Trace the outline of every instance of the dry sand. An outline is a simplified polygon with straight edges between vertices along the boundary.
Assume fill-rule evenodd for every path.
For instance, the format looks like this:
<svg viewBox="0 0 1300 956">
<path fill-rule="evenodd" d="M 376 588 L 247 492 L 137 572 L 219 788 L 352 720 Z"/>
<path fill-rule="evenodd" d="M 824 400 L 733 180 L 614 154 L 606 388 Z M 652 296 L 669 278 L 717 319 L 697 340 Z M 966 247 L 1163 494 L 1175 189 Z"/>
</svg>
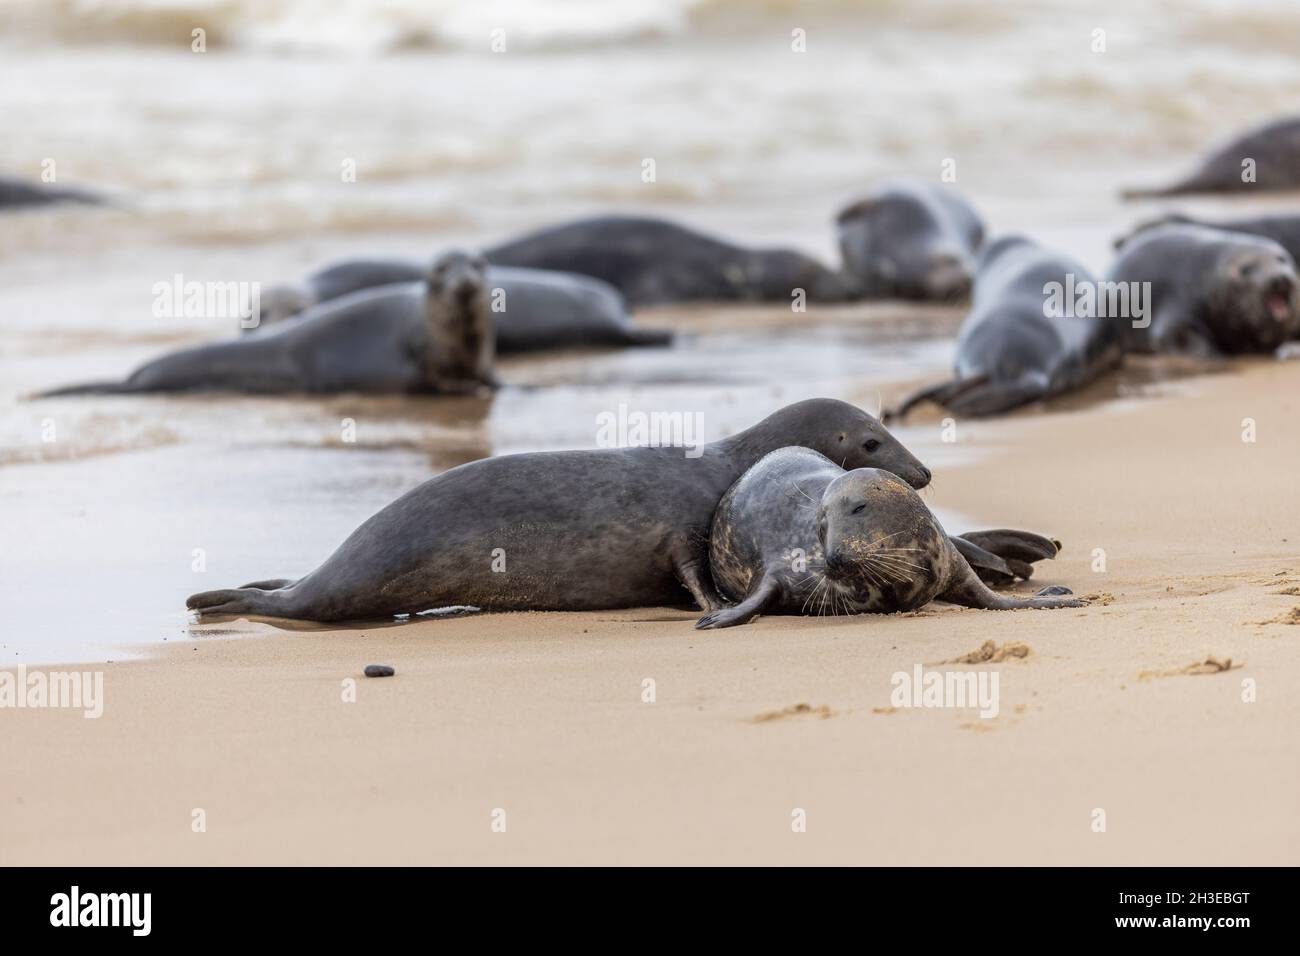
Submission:
<svg viewBox="0 0 1300 956">
<path fill-rule="evenodd" d="M 693 631 L 694 613 L 671 609 L 481 616 L 360 630 L 283 630 L 261 622 L 195 627 L 190 642 L 105 669 L 105 714 L 93 721 L 72 710 L 0 711 L 0 864 L 464 863 L 1300 864 L 1295 810 L 1300 804 L 1300 493 L 1300 363 L 1254 363 L 1222 375 L 1183 380 L 1155 397 L 959 426 L 957 439 L 985 452 L 969 465 L 945 470 L 928 499 L 993 526 L 1034 528 L 1062 538 L 1066 551 L 1035 576 L 1099 598 L 1081 610 L 999 613 L 934 606 L 912 615 L 834 619 L 769 618 L 723 633 Z M 968 667 L 1000 673 L 1001 713 L 987 721 L 970 709 L 890 709 L 891 674 L 976 652 L 986 641 L 1027 643 L 1032 653 Z M 393 664 L 396 678 L 363 679 L 367 663 Z M 1242 419 L 1255 419 L 1258 441 L 1242 442 Z M 356 703 L 343 702 L 344 679 L 356 679 Z M 206 832 L 192 832 L 193 810 L 205 811 Z M 1093 571 L 1093 549 L 1105 549 L 1106 571 Z M 806 812 L 806 832 L 792 832 L 794 810 Z M 495 809 L 505 810 L 506 832 L 492 832 Z M 1255 681 L 1257 701 L 1243 702 L 1244 680 Z M 1105 810 L 1105 832 L 1093 832 L 1094 810 Z M 644 680 L 654 680 L 655 702 L 643 702 Z"/>
</svg>

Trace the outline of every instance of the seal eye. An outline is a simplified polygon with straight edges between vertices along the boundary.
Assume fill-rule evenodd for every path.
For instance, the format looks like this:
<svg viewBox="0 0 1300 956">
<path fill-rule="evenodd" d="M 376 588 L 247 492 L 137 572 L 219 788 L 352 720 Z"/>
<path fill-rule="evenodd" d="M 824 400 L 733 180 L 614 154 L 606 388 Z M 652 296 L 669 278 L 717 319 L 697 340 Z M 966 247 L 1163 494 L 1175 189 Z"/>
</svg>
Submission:
<svg viewBox="0 0 1300 956">
<path fill-rule="evenodd" d="M 866 441 L 863 446 L 866 451 L 873 453 L 878 450 L 881 444 L 879 440 L 873 438 Z"/>
<path fill-rule="evenodd" d="M 851 514 L 856 515 L 862 513 L 866 508 L 866 503 L 858 505 L 856 508 L 854 508 Z"/>
</svg>

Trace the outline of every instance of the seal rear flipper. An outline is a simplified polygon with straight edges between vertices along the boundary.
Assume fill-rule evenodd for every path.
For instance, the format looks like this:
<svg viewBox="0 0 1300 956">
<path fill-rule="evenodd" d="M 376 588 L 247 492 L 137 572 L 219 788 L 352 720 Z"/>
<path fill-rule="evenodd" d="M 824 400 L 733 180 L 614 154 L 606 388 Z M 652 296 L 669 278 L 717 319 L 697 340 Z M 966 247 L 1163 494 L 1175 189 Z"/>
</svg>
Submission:
<svg viewBox="0 0 1300 956">
<path fill-rule="evenodd" d="M 990 585 L 1002 585 L 1014 582 L 1017 577 L 1016 571 L 1000 556 L 961 536 L 951 536 L 950 541 L 982 581 Z"/>
<path fill-rule="evenodd" d="M 672 344 L 675 334 L 673 330 L 664 328 L 646 328 L 635 326 L 627 326 L 621 333 L 615 343 L 633 347 L 644 346 L 664 346 Z"/>
<path fill-rule="evenodd" d="M 1032 609 L 1051 609 L 1087 606 L 1087 601 L 1072 598 L 1038 597 L 1023 599 L 1011 598 L 996 594 L 982 582 L 954 544 L 951 551 L 952 568 L 947 589 L 935 596 L 936 600 L 973 608 L 997 610 Z"/>
<path fill-rule="evenodd" d="M 1059 541 L 1030 532 L 1011 529 L 990 530 L 966 532 L 956 536 L 1004 559 L 1012 559 L 1026 563 L 1054 559 L 1060 551 L 1062 546 Z"/>
<path fill-rule="evenodd" d="M 741 625 L 748 623 L 758 616 L 777 594 L 779 589 L 777 581 L 771 577 L 764 577 L 750 595 L 738 605 L 713 611 L 701 617 L 695 624 L 696 629 L 713 629 Z"/>
<path fill-rule="evenodd" d="M 267 616 L 290 616 L 284 600 L 279 599 L 280 591 L 247 587 L 245 588 L 214 590 L 191 595 L 186 602 L 186 607 L 203 615 L 229 615 L 252 614 Z"/>
<path fill-rule="evenodd" d="M 913 393 L 894 409 L 883 411 L 881 415 L 882 423 L 888 424 L 895 419 L 900 419 L 918 404 L 928 401 L 947 407 L 956 397 L 987 382 L 988 375 L 965 379 L 954 379 L 921 389 Z"/>
<path fill-rule="evenodd" d="M 30 396 L 31 399 L 37 399 L 81 395 L 98 395 L 127 394 L 137 391 L 126 382 L 96 382 L 67 386 L 36 393 Z"/>
<path fill-rule="evenodd" d="M 294 579 L 269 579 L 245 584 L 239 589 L 275 590 L 289 586 L 294 583 Z"/>
</svg>

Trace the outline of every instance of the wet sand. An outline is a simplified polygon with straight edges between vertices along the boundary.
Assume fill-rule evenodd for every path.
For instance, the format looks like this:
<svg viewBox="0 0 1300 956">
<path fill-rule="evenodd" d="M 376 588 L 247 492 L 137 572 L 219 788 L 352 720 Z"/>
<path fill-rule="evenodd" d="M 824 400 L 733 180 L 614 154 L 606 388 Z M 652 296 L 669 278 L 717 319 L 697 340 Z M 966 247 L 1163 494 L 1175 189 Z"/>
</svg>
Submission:
<svg viewBox="0 0 1300 956">
<path fill-rule="evenodd" d="M 1142 397 L 959 425 L 957 449 L 926 500 L 993 526 L 1031 527 L 1062 538 L 1066 551 L 1035 576 L 1097 598 L 1084 610 L 999 613 L 933 606 L 915 614 L 834 619 L 770 618 L 728 632 L 694 632 L 692 612 L 655 608 L 592 614 L 483 615 L 389 627 L 290 630 L 248 621 L 196 626 L 142 659 L 106 665 L 103 718 L 56 710 L 9 710 L 0 743 L 0 864 L 491 863 L 1250 864 L 1300 864 L 1294 808 L 1300 802 L 1298 625 L 1300 602 L 1300 415 L 1300 363 L 1261 362 L 1142 388 Z M 980 665 L 944 665 L 1000 674 L 1000 713 L 988 720 L 969 709 L 890 709 L 891 674 L 964 656 L 987 641 L 1027 643 L 1029 656 Z M 368 663 L 393 664 L 395 678 L 363 679 Z M 1212 657 L 1231 669 L 1204 674 L 1192 666 Z M 1256 420 L 1257 442 L 1240 440 L 1245 417 Z M 934 414 L 913 424 L 917 434 L 941 427 Z M 206 832 L 191 831 L 193 810 L 206 812 Z M 792 812 L 806 811 L 806 832 L 792 832 Z M 345 679 L 356 679 L 356 702 L 342 701 Z M 505 810 L 506 833 L 492 831 L 495 810 Z M 1243 702 L 1243 680 L 1253 680 L 1258 699 Z M 1106 832 L 1094 832 L 1095 810 L 1105 810 Z M 1105 549 L 1106 571 L 1094 571 L 1096 548 Z M 654 680 L 654 703 L 643 702 L 645 679 Z"/>
</svg>

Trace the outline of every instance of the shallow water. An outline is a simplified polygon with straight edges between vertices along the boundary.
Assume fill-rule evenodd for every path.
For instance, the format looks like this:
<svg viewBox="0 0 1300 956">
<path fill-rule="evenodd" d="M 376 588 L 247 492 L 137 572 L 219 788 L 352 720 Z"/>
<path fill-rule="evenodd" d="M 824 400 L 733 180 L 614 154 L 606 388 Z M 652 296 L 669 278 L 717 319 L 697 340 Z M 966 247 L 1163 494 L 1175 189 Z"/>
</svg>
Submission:
<svg viewBox="0 0 1300 956">
<path fill-rule="evenodd" d="M 551 355 L 503 362 L 504 389 L 490 400 L 105 398 L 26 402 L 21 395 L 72 381 L 117 377 L 162 350 L 234 333 L 232 321 L 155 317 L 152 287 L 181 273 L 187 280 L 275 282 L 341 256 L 424 255 L 456 243 L 478 244 L 569 215 L 609 209 L 655 211 L 755 243 L 790 243 L 833 261 L 832 214 L 882 175 L 935 176 L 946 158 L 996 233 L 1022 229 L 1102 270 L 1114 235 L 1168 204 L 1121 205 L 1117 188 L 1168 176 L 1224 131 L 1294 108 L 1300 97 L 1294 45 L 1300 10 L 1280 0 L 1144 4 L 936 3 L 517 2 L 332 4 L 328 13 L 292 2 L 170 3 L 0 0 L 1 173 L 35 178 L 54 159 L 59 183 L 104 188 L 113 208 L 73 207 L 0 217 L 0 510 L 0 660 L 96 659 L 188 634 L 183 597 L 197 590 L 310 571 L 365 517 L 439 470 L 485 455 L 596 444 L 596 415 L 626 407 L 701 414 L 706 441 L 739 430 L 791 400 L 829 394 L 875 409 L 882 386 L 943 376 L 961 311 L 892 305 L 823 310 L 681 308 L 637 317 L 682 331 L 673 348 Z M 898 435 L 939 473 L 973 449 L 945 444 L 925 417 Z M 1103 382 L 1082 400 L 1113 400 L 1128 379 Z M 208 29 L 208 52 L 189 52 L 193 25 Z M 505 28 L 507 53 L 490 53 L 488 36 Z M 1223 204 L 1191 201 L 1178 208 L 1213 215 Z M 806 30 L 807 53 L 791 52 L 793 29 Z M 656 183 L 641 181 L 643 159 L 656 160 Z M 1106 52 L 1089 48 L 1096 28 L 1106 29 Z M 955 531 L 979 516 L 941 515 Z M 340 167 L 355 160 L 357 182 L 342 182 Z M 356 422 L 356 441 L 344 441 L 344 420 Z"/>
</svg>

